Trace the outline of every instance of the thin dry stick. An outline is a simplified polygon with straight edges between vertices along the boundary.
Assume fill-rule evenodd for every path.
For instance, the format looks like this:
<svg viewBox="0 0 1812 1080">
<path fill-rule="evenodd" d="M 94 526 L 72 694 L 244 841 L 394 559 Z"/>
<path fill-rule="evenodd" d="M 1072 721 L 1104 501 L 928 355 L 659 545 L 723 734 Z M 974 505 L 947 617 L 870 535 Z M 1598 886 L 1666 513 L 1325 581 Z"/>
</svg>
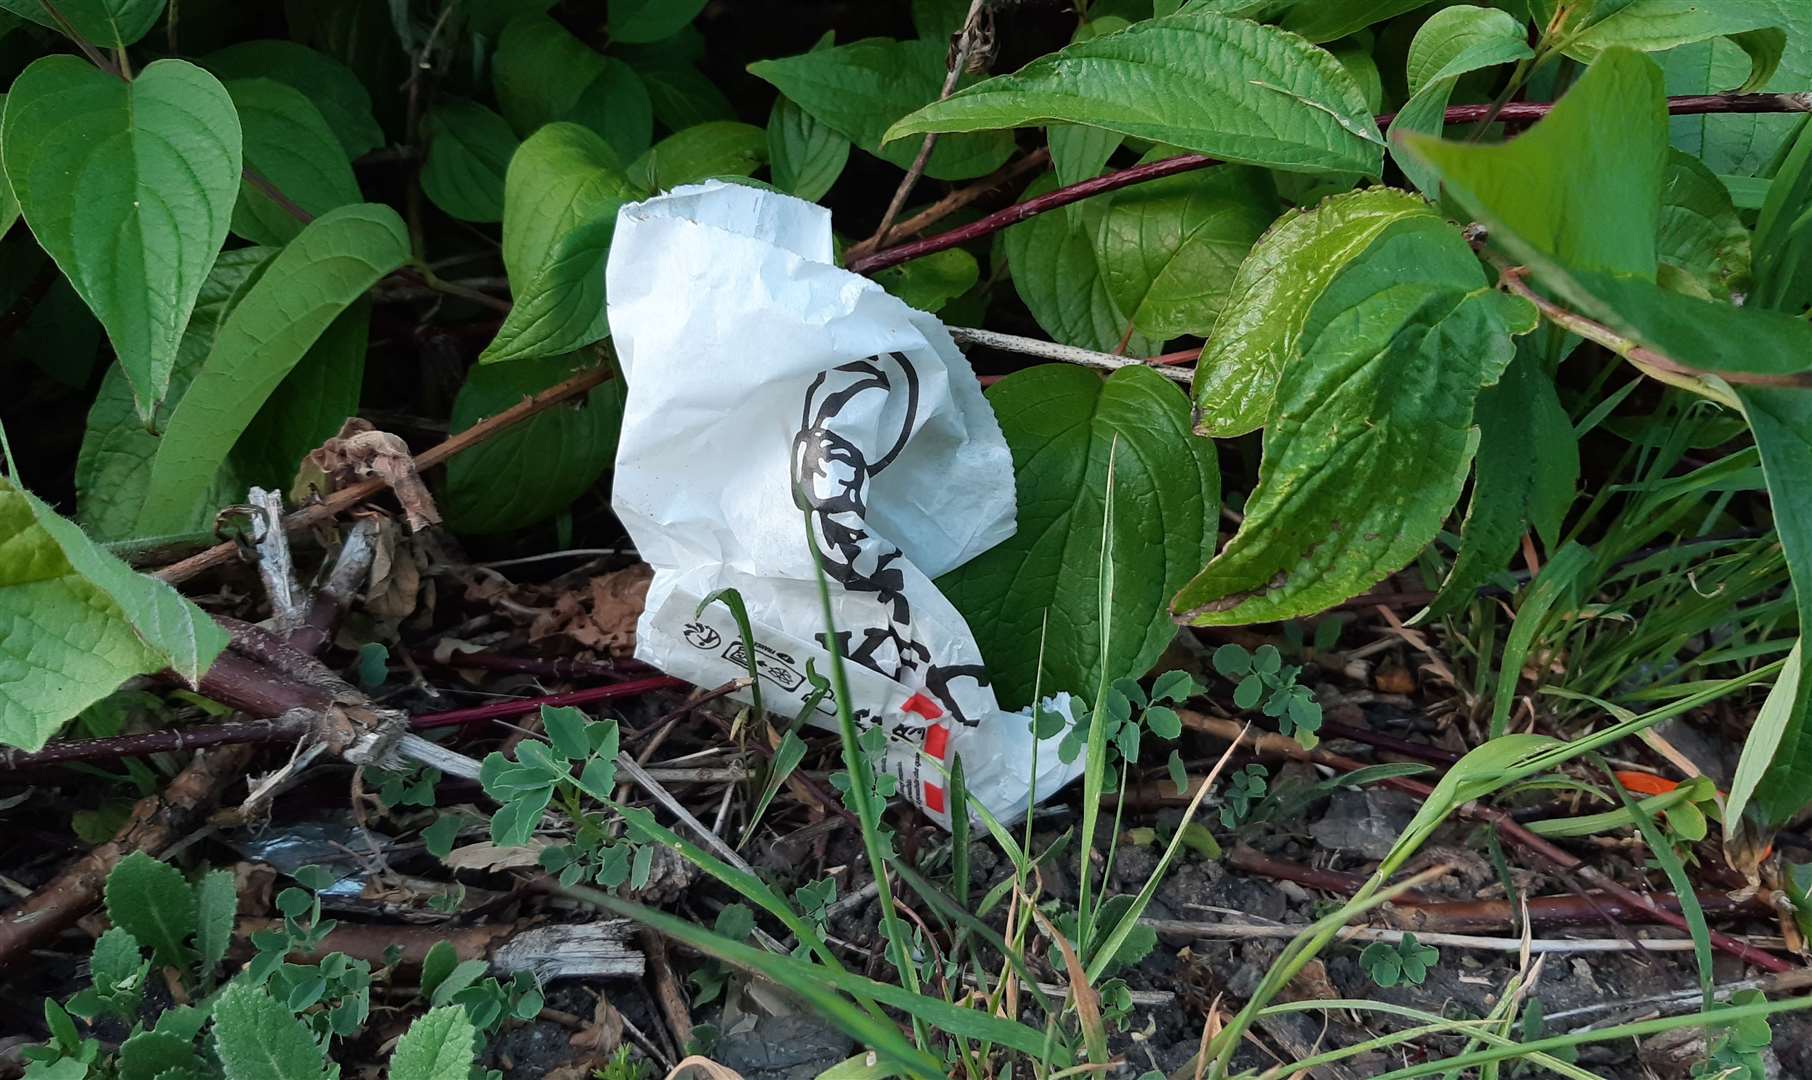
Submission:
<svg viewBox="0 0 1812 1080">
<path fill-rule="evenodd" d="M 930 132 L 925 135 L 915 158 L 891 199 L 875 233 L 868 242 L 869 248 L 877 248 L 886 243 L 896 218 L 917 182 L 923 174 L 938 139 L 938 133 Z M 938 100 L 942 101 L 951 95 L 961 74 L 967 65 L 986 0 L 972 0 L 959 36 L 957 50 L 952 58 Z"/>
<path fill-rule="evenodd" d="M 965 327 L 949 326 L 948 330 L 957 344 L 977 346 L 1110 371 L 1128 367 L 1150 367 L 1145 361 L 1021 336 Z M 1172 381 L 1187 385 L 1192 377 L 1190 372 L 1173 366 L 1152 367 L 1158 374 Z"/>
<path fill-rule="evenodd" d="M 522 421 L 587 392 L 612 377 L 612 369 L 606 364 L 577 374 L 468 429 L 450 437 L 415 458 L 418 471 L 429 469 Z M 333 493 L 319 503 L 296 510 L 283 518 L 286 532 L 294 532 L 326 522 L 338 514 L 380 494 L 388 485 L 381 479 L 370 479 Z M 170 583 L 183 582 L 203 572 L 232 562 L 237 557 L 237 545 L 228 541 L 155 572 L 156 577 Z"/>
<path fill-rule="evenodd" d="M 1364 926 L 1348 926 L 1337 932 L 1336 941 L 1400 943 L 1408 932 L 1418 943 L 1478 951 L 1520 953 L 1526 946 L 1531 953 L 1600 953 L 1639 951 L 1662 952 L 1690 952 L 1696 944 L 1688 938 L 1630 939 L 1606 938 L 1577 939 L 1563 938 L 1524 939 L 1439 932 L 1406 931 Z M 1300 925 L 1271 925 L 1241 922 L 1204 922 L 1142 918 L 1139 923 L 1163 937 L 1187 939 L 1197 938 L 1222 940 L 1293 939 L 1307 927 Z M 1777 937 L 1765 940 L 1766 948 L 1785 949 L 1785 942 Z"/>
<path fill-rule="evenodd" d="M 1117 171 L 1061 188 L 986 216 L 974 222 L 919 241 L 898 245 L 846 263 L 852 272 L 867 274 L 986 237 L 1034 216 L 1097 195 L 1144 182 L 1216 165 L 1221 161 L 1201 154 L 1187 154 Z M 1684 96 L 1667 99 L 1670 115 L 1812 112 L 1812 93 L 1783 94 L 1730 94 Z M 1510 103 L 1497 118 L 1509 121 L 1535 121 L 1553 109 L 1552 103 Z M 1462 124 L 1483 118 L 1489 105 L 1456 106 L 1445 111 L 1444 124 Z M 1385 114 L 1376 118 L 1381 127 L 1389 124 L 1395 114 Z"/>
<path fill-rule="evenodd" d="M 1005 165 L 980 181 L 954 190 L 912 216 L 896 223 L 890 231 L 890 237 L 899 238 L 915 236 L 945 218 L 1005 185 L 1049 164 L 1050 156 L 1048 148 L 1039 147 Z M 850 246 L 844 256 L 846 262 L 861 259 L 878 248 L 871 237 Z"/>
</svg>

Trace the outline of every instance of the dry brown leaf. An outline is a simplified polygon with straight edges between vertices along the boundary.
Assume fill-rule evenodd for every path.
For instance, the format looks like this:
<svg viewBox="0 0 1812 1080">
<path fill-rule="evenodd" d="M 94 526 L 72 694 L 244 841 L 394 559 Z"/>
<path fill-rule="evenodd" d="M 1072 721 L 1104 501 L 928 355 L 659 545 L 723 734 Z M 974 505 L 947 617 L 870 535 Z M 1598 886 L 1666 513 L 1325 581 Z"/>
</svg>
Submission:
<svg viewBox="0 0 1812 1080">
<path fill-rule="evenodd" d="M 418 555 L 408 537 L 402 535 L 393 522 L 384 522 L 374 540 L 374 557 L 368 580 L 365 606 L 368 613 L 378 618 L 397 621 L 405 619 L 415 611 L 422 588 L 422 572 Z"/>
<path fill-rule="evenodd" d="M 676 1080 L 680 1077 L 696 1073 L 712 1080 L 742 1080 L 741 1074 L 706 1057 L 695 1055 L 682 1059 L 667 1075 L 665 1080 Z"/>
<path fill-rule="evenodd" d="M 540 852 L 551 845 L 546 839 L 532 836 L 527 844 L 516 846 L 501 846 L 488 842 L 479 842 L 456 848 L 448 854 L 444 861 L 448 867 L 455 869 L 497 870 L 538 866 Z"/>
<path fill-rule="evenodd" d="M 614 1052 L 621 1043 L 625 1028 L 624 1018 L 609 1002 L 608 998 L 600 996 L 597 1002 L 590 1022 L 569 1038 L 570 1045 L 582 1052 L 582 1058 L 602 1059 Z"/>
<path fill-rule="evenodd" d="M 324 486 L 330 491 L 376 477 L 381 479 L 395 494 L 404 511 L 411 531 L 419 531 L 442 520 L 431 496 L 417 472 L 414 459 L 405 442 L 396 435 L 376 430 L 370 422 L 358 417 L 349 417 L 338 433 L 308 455 L 301 468 L 294 497 L 299 502 L 305 498 L 309 487 Z"/>
<path fill-rule="evenodd" d="M 563 593 L 553 597 L 531 624 L 528 634 L 531 642 L 557 637 L 566 637 L 585 649 L 617 657 L 634 654 L 636 623 L 643 611 L 647 590 L 652 578 L 652 569 L 644 563 L 592 578 L 583 589 Z"/>
</svg>

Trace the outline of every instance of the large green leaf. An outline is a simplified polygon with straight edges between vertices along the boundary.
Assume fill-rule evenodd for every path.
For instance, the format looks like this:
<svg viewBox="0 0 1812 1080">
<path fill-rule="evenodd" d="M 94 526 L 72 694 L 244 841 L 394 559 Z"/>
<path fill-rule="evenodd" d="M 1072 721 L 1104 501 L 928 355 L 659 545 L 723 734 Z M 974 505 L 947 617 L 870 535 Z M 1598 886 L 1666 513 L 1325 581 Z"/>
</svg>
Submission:
<svg viewBox="0 0 1812 1080">
<path fill-rule="evenodd" d="M 599 479 L 614 458 L 624 399 L 624 384 L 619 377 L 593 388 L 584 401 L 544 411 L 448 462 L 447 486 L 440 504 L 450 526 L 463 533 L 502 532 L 535 524 L 561 513 Z M 586 358 L 578 354 L 472 367 L 452 409 L 451 430 L 458 432 L 570 377 Z"/>
<path fill-rule="evenodd" d="M 180 340 L 205 276 L 225 238 L 241 179 L 240 125 L 228 92 L 205 70 L 181 61 L 154 61 L 129 85 L 68 54 L 35 60 L 12 84 L 0 137 L 8 177 L 29 227 L 102 323 L 131 382 L 140 416 L 148 419 L 167 386 Z"/>
<path fill-rule="evenodd" d="M 1674 116 L 1670 124 L 1673 143 L 1679 149 L 1701 159 L 1714 173 L 1747 176 L 1761 174 L 1774 159 L 1777 151 L 1803 118 L 1788 114 Z M 1753 59 L 1727 38 L 1720 38 L 1672 49 L 1658 57 L 1664 65 L 1667 92 L 1671 95 L 1717 93 L 1744 82 L 1753 70 Z M 1781 8 L 1788 29 L 1786 47 L 1774 76 L 1763 89 L 1775 92 L 1802 92 L 1812 87 L 1812 5 L 1783 0 Z"/>
<path fill-rule="evenodd" d="M 1082 123 L 1228 160 L 1302 172 L 1351 172 L 1375 177 L 1381 172 L 1384 143 L 1354 77 L 1329 54 L 1278 28 L 1204 12 L 1181 14 L 1140 22 L 1121 32 L 1074 44 L 1009 75 L 996 77 L 923 108 L 894 124 L 885 134 L 889 140 L 924 132 L 969 132 L 1055 122 Z"/>
<path fill-rule="evenodd" d="M 1749 291 L 1751 252 L 1750 233 L 1739 215 L 1724 184 L 1698 160 L 1672 149 L 1663 182 L 1657 249 L 1663 281 L 1689 279 L 1709 295 L 1722 299 Z"/>
<path fill-rule="evenodd" d="M 264 989 L 249 983 L 235 982 L 226 987 L 213 1004 L 213 1038 L 227 1080 L 338 1080 L 339 1068 L 330 1064 L 308 1028 Z"/>
<path fill-rule="evenodd" d="M 421 176 L 422 191 L 443 211 L 457 219 L 478 223 L 502 221 L 505 178 L 509 162 L 520 142 L 507 121 L 484 106 L 469 101 L 454 99 L 437 103 L 427 118 L 429 145 Z"/>
<path fill-rule="evenodd" d="M 150 948 L 155 962 L 163 966 L 186 967 L 189 957 L 186 941 L 196 928 L 196 899 L 192 888 L 178 869 L 139 850 L 127 856 L 108 874 L 105 886 L 105 901 L 109 919 L 117 926 L 124 927 L 140 944 Z"/>
<path fill-rule="evenodd" d="M 1205 335 L 1213 328 L 1244 258 L 1277 214 L 1278 198 L 1268 171 L 1238 166 L 1220 166 L 1130 187 L 1115 193 L 1097 228 L 1096 245 L 1103 279 L 1119 310 L 1126 312 L 1139 332 L 1159 341 L 1186 334 Z"/>
<path fill-rule="evenodd" d="M 243 127 L 244 164 L 270 182 L 289 200 L 311 217 L 361 200 L 360 190 L 342 145 L 322 115 L 303 93 L 276 80 L 256 78 L 229 81 L 226 85 Z M 232 231 L 257 244 L 281 245 L 298 235 L 305 222 L 249 181 L 244 183 L 232 219 Z"/>
<path fill-rule="evenodd" d="M 145 494 L 151 462 L 161 441 L 136 415 L 130 385 L 117 365 L 107 372 L 89 412 L 75 476 L 78 499 L 78 520 L 89 533 L 106 542 L 136 537 L 139 513 Z M 179 349 L 168 392 L 153 421 L 154 431 L 166 430 L 171 413 L 206 360 L 221 321 L 277 253 L 272 248 L 241 248 L 221 254 L 207 277 Z M 228 460 L 192 517 L 177 532 L 200 531 L 210 526 L 216 506 L 241 498 L 245 485 Z"/>
<path fill-rule="evenodd" d="M 1662 184 L 1666 169 L 1666 108 L 1659 71 L 1649 59 L 1623 48 L 1607 50 L 1543 120 L 1509 143 L 1492 145 L 1443 141 L 1412 133 L 1400 140 L 1410 154 L 1439 172 L 1445 190 L 1472 214 L 1487 210 L 1493 235 L 1506 229 L 1537 250 L 1575 269 L 1629 273 L 1652 278 L 1656 267 L 1656 243 Z"/>
<path fill-rule="evenodd" d="M 766 131 L 771 177 L 776 188 L 809 201 L 816 201 L 829 191 L 846 166 L 851 144 L 848 138 L 782 94 L 777 96 L 770 113 Z M 834 43 L 834 31 L 825 31 L 813 51 L 831 48 Z"/>
<path fill-rule="evenodd" d="M 173 413 L 152 463 L 138 529 L 150 535 L 179 531 L 191 521 L 237 437 L 306 352 L 340 314 L 377 281 L 408 259 L 409 245 L 406 227 L 394 211 L 382 205 L 360 204 L 335 209 L 310 223 L 272 262 L 265 274 L 233 309 L 217 333 L 210 354 Z"/>
<path fill-rule="evenodd" d="M 672 36 L 687 26 L 705 6 L 707 0 L 609 0 L 606 28 L 614 41 L 624 43 L 642 43 L 658 41 Z"/>
<path fill-rule="evenodd" d="M 601 55 L 544 14 L 517 18 L 505 28 L 493 60 L 493 81 L 501 113 L 525 139 L 544 125 L 566 120 L 589 127 L 613 148 L 618 165 L 633 159 L 650 145 L 653 129 L 653 106 L 643 81 L 624 61 Z"/>
<path fill-rule="evenodd" d="M 369 339 L 371 300 L 360 297 L 331 322 L 264 403 L 245 430 L 233 452 L 230 471 L 250 483 L 277 490 L 290 490 L 303 458 L 340 430 L 346 420 L 357 412 Z"/>
<path fill-rule="evenodd" d="M 149 31 L 163 11 L 166 0 L 56 0 L 55 9 L 83 40 L 107 49 L 122 48 L 138 41 Z M 0 9 L 53 29 L 62 29 L 62 25 L 42 0 L 0 0 Z"/>
<path fill-rule="evenodd" d="M 0 742 L 35 751 L 69 718 L 113 691 L 127 678 L 168 668 L 194 683 L 227 645 L 227 633 L 166 583 L 137 574 L 8 477 L 0 477 L 0 618 L 18 630 L 0 637 Z"/>
<path fill-rule="evenodd" d="M 206 56 L 200 62 L 222 80 L 251 79 L 270 79 L 289 85 L 307 96 L 340 141 L 348 157 L 355 158 L 384 145 L 384 135 L 372 113 L 372 103 L 366 87 L 348 67 L 332 56 L 293 42 L 281 40 L 255 40 L 230 45 Z"/>
<path fill-rule="evenodd" d="M 1213 442 L 1190 434 L 1188 400 L 1149 367 L 1123 367 L 1104 380 L 1095 372 L 1067 365 L 1046 365 L 1011 374 L 987 392 L 1013 455 L 1019 526 L 1014 536 L 937 581 L 974 630 L 1004 708 L 1030 704 L 1035 686 L 1088 694 L 1102 682 L 1098 591 L 1109 463 L 1113 458 L 1113 598 L 1108 679 L 1145 674 L 1175 634 L 1167 602 L 1213 551 L 1219 508 L 1219 475 Z M 1038 665 L 1041 648 L 1045 665 L 1040 683 Z"/>
<path fill-rule="evenodd" d="M 927 312 L 937 312 L 952 300 L 970 290 L 980 280 L 979 266 L 974 257 L 959 247 L 910 261 L 874 274 L 873 279 L 891 293 L 911 306 Z"/>
<path fill-rule="evenodd" d="M 562 354 L 599 340 L 608 335 L 603 268 L 619 207 L 638 195 L 619 170 L 611 147 L 599 136 L 578 124 L 549 124 L 526 140 L 512 159 L 506 179 L 502 253 L 513 293 L 513 305 L 498 333 L 480 357 L 485 362 Z"/>
<path fill-rule="evenodd" d="M 1434 172 L 1412 157 L 1397 150 L 1396 137 L 1401 131 L 1440 135 L 1444 129 L 1444 115 L 1452 93 L 1461 77 L 1475 71 L 1532 57 L 1523 24 L 1506 11 L 1461 4 L 1439 10 L 1422 25 L 1412 42 L 1406 64 L 1406 77 L 1411 96 L 1394 118 L 1388 131 L 1393 141 L 1393 157 L 1419 189 L 1432 195 L 1437 194 Z"/>
<path fill-rule="evenodd" d="M 1294 4 L 1281 21 L 1281 26 L 1314 42 L 1331 41 L 1425 5 L 1421 0 L 1314 0 Z"/>
<path fill-rule="evenodd" d="M 3 238 L 19 218 L 19 205 L 12 191 L 11 185 L 6 179 L 3 162 L 0 162 L 0 238 Z M 7 94 L 0 93 L 0 116 L 4 115 Z"/>
<path fill-rule="evenodd" d="M 713 121 L 691 127 L 667 137 L 652 147 L 629 166 L 627 176 L 632 184 L 645 190 L 660 191 L 717 176 L 750 176 L 767 161 L 768 138 L 765 130 L 737 121 Z"/>
<path fill-rule="evenodd" d="M 916 108 L 937 98 L 946 77 L 947 45 L 941 41 L 896 41 L 873 38 L 834 48 L 818 49 L 788 58 L 760 61 L 749 65 L 749 71 L 772 84 L 801 107 L 869 152 L 905 169 L 917 155 L 920 141 L 883 143 L 888 126 Z M 1012 154 L 1014 143 L 1009 132 L 990 132 L 940 139 L 928 162 L 925 174 L 935 179 L 958 180 L 984 175 L 999 167 Z"/>
<path fill-rule="evenodd" d="M 1058 342 L 1103 351 L 1114 350 L 1124 338 L 1130 355 L 1148 355 L 1151 342 L 1135 332 L 1129 337 L 1129 316 L 1116 305 L 1102 276 L 1093 241 L 1107 208 L 1102 199 L 1082 202 L 1079 214 L 1041 214 L 1005 230 L 1003 244 L 1015 289 L 1040 326 Z M 1055 188 L 1055 175 L 1047 174 L 1029 186 L 1021 200 L 1036 197 Z"/>
<path fill-rule="evenodd" d="M 1266 430 L 1259 478 L 1236 536 L 1177 597 L 1173 606 L 1180 619 L 1199 625 L 1245 624 L 1309 615 L 1349 598 L 1406 564 L 1436 535 L 1458 496 L 1474 449 L 1473 408 L 1481 387 L 1496 382 L 1513 355 L 1511 335 L 1534 328 L 1534 308 L 1486 287 L 1482 270 L 1459 233 L 1439 220 L 1410 219 L 1393 227 L 1333 281 L 1312 308 L 1303 333 L 1303 351 L 1280 386 Z"/>
<path fill-rule="evenodd" d="M 390 1062 L 389 1080 L 466 1080 L 475 1060 L 477 1033 L 463 1005 L 444 1005 L 430 1011 L 412 1023 L 397 1045 Z"/>
<path fill-rule="evenodd" d="M 1436 218 L 1423 200 L 1390 189 L 1378 188 L 1334 196 L 1309 211 L 1292 211 L 1276 222 L 1251 250 L 1236 275 L 1225 304 L 1198 361 L 1194 383 L 1197 431 L 1208 436 L 1229 437 L 1259 429 L 1269 415 L 1283 367 L 1297 352 L 1299 337 L 1312 305 L 1333 278 L 1394 223 L 1411 218 Z"/>
<path fill-rule="evenodd" d="M 675 131 L 714 120 L 737 119 L 737 109 L 711 79 L 698 70 L 693 62 L 664 56 L 636 58 L 629 73 L 639 81 L 650 101 L 654 118 Z M 646 139 L 636 153 L 648 145 Z"/>
<path fill-rule="evenodd" d="M 1621 47 L 1647 52 L 1657 52 L 1726 36 L 1751 57 L 1751 72 L 1740 88 L 1745 91 L 1757 90 L 1768 82 L 1781 62 L 1795 8 L 1804 9 L 1798 0 L 1635 0 L 1570 40 L 1568 54 L 1589 61 L 1608 48 Z"/>
</svg>

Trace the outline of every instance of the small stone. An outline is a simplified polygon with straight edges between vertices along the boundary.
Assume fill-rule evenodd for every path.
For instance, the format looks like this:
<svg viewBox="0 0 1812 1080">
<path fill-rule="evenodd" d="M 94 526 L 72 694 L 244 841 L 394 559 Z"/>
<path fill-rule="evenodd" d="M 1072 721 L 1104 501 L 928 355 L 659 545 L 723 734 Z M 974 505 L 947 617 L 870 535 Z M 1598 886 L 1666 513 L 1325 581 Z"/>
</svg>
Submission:
<svg viewBox="0 0 1812 1080">
<path fill-rule="evenodd" d="M 1354 791 L 1346 790 L 1334 794 L 1322 818 L 1309 827 L 1309 831 L 1318 844 L 1329 849 L 1360 854 L 1369 860 L 1381 860 L 1391 851 L 1399 835 L 1413 818 L 1414 810 L 1402 796 L 1374 790 Z"/>
<path fill-rule="evenodd" d="M 715 1048 L 715 1060 L 750 1080 L 810 1080 L 831 1066 L 848 1058 L 854 1051 L 854 1041 L 834 1027 L 807 1016 L 798 1014 L 765 1019 L 749 1031 L 720 1038 Z"/>
</svg>

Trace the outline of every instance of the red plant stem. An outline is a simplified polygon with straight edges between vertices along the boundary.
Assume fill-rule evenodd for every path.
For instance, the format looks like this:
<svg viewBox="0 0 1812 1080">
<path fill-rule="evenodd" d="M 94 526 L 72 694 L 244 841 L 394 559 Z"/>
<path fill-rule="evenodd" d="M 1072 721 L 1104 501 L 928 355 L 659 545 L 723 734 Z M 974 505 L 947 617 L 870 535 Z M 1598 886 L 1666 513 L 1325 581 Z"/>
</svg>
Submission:
<svg viewBox="0 0 1812 1080">
<path fill-rule="evenodd" d="M 36 752 L 9 750 L 0 753 L 0 768 L 25 769 L 76 761 L 108 760 L 167 752 L 196 750 L 212 746 L 296 741 L 308 730 L 308 723 L 274 718 L 243 721 L 232 721 L 107 738 L 53 742 Z"/>
<path fill-rule="evenodd" d="M 1325 718 L 1319 731 L 1322 736 L 1342 738 L 1365 743 L 1376 748 L 1430 763 L 1451 765 L 1458 762 L 1462 755 L 1425 744 L 1411 742 L 1366 729 L 1350 726 Z"/>
<path fill-rule="evenodd" d="M 415 731 L 509 718 L 538 711 L 542 707 L 578 706 L 611 699 L 632 697 L 660 690 L 687 688 L 690 684 L 683 680 L 666 676 L 657 676 L 567 693 L 495 703 L 488 705 L 414 717 L 410 725 Z"/>
<path fill-rule="evenodd" d="M 1120 188 L 1217 165 L 1220 160 L 1198 154 L 1187 154 L 1110 173 L 1058 189 L 995 212 L 969 224 L 924 239 L 881 250 L 849 262 L 846 267 L 855 273 L 868 274 L 985 237 L 1042 213 Z M 1812 94 L 1721 94 L 1673 97 L 1668 99 L 1669 115 L 1812 112 Z M 1525 122 L 1539 119 L 1553 108 L 1553 103 L 1508 103 L 1497 114 L 1500 121 Z M 1479 121 L 1488 114 L 1489 105 L 1465 105 L 1447 109 L 1443 123 L 1460 124 Z M 1394 118 L 1394 113 L 1375 118 L 1382 129 Z"/>
</svg>

